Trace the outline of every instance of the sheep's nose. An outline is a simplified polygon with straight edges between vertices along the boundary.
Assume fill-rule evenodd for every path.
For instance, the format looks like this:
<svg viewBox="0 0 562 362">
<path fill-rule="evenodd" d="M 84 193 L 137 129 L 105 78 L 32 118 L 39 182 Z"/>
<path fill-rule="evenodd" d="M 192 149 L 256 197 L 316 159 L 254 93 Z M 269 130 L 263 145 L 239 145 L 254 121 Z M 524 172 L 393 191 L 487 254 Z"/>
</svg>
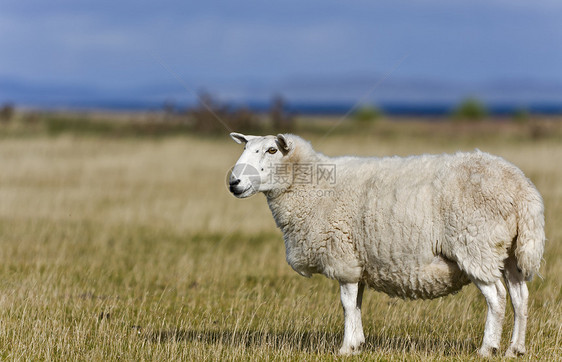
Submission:
<svg viewBox="0 0 562 362">
<path fill-rule="evenodd" d="M 232 179 L 230 180 L 229 181 L 229 186 L 232 186 L 230 187 L 238 185 L 241 181 L 240 179 Z"/>
</svg>

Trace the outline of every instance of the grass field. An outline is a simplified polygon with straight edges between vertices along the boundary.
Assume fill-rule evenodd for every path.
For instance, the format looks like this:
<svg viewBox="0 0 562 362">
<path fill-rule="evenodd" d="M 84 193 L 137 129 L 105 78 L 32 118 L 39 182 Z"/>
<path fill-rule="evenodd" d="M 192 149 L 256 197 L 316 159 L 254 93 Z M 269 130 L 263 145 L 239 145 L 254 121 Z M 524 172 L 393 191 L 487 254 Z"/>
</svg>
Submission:
<svg viewBox="0 0 562 362">
<path fill-rule="evenodd" d="M 225 186 L 225 176 L 242 150 L 227 137 L 202 138 L 186 135 L 173 137 L 109 137 L 63 133 L 57 135 L 5 136 L 0 141 L 0 359 L 32 360 L 260 360 L 341 359 L 336 354 L 343 336 L 343 321 L 337 283 L 318 275 L 308 280 L 299 276 L 285 263 L 284 246 L 262 195 L 239 201 L 230 195 Z M 562 352 L 562 140 L 558 137 L 527 137 L 519 128 L 481 125 L 469 132 L 464 125 L 442 127 L 419 123 L 382 124 L 362 132 L 339 132 L 326 137 L 310 130 L 305 134 L 317 149 L 328 154 L 401 155 L 479 149 L 500 155 L 519 166 L 534 182 L 545 199 L 547 244 L 541 275 L 530 283 L 530 312 L 526 356 L 528 360 L 561 360 Z M 482 337 L 486 310 L 484 299 L 472 284 L 458 294 L 430 301 L 402 301 L 369 290 L 364 297 L 363 318 L 367 341 L 363 354 L 348 359 L 420 359 L 453 360 L 475 358 Z M 502 341 L 502 352 L 506 350 L 512 326 L 512 312 L 509 306 Z"/>
</svg>

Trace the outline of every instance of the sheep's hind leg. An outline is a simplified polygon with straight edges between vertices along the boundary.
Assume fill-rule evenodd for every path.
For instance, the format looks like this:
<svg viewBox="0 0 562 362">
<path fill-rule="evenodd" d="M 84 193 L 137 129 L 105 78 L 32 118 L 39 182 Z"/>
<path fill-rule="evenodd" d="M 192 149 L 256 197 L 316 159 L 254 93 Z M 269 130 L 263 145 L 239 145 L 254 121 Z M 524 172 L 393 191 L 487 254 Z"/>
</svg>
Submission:
<svg viewBox="0 0 562 362">
<path fill-rule="evenodd" d="M 503 323 L 505 314 L 506 294 L 506 290 L 499 279 L 493 283 L 484 283 L 480 281 L 473 281 L 485 297 L 488 308 L 482 345 L 479 351 L 479 354 L 484 357 L 488 357 L 494 354 L 499 350 Z"/>
<path fill-rule="evenodd" d="M 361 318 L 361 308 L 364 285 L 363 281 L 358 283 L 340 283 L 341 301 L 344 313 L 344 321 L 345 319 L 343 344 L 338 353 L 346 355 L 359 352 L 360 346 L 365 342 Z"/>
<path fill-rule="evenodd" d="M 514 313 L 514 323 L 512 336 L 509 348 L 506 352 L 506 357 L 513 357 L 525 354 L 525 335 L 527 320 L 528 289 L 522 273 L 517 268 L 516 260 L 512 257 L 509 257 L 506 262 L 503 274 L 510 295 Z"/>
</svg>

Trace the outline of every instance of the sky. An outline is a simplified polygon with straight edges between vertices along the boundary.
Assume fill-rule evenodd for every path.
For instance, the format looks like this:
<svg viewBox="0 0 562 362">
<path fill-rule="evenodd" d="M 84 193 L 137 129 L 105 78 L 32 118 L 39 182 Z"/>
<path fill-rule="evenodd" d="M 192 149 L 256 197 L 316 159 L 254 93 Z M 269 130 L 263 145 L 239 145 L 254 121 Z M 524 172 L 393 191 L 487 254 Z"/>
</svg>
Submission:
<svg viewBox="0 0 562 362">
<path fill-rule="evenodd" d="M 381 80 L 409 82 L 461 84 L 467 89 L 473 84 L 528 81 L 543 84 L 562 84 L 562 1 L 494 0 L 475 0 L 462 2 L 453 0 L 379 1 L 288 0 L 275 2 L 262 0 L 208 1 L 165 0 L 157 1 L 1 0 L 0 8 L 0 96 L 10 97 L 10 89 L 3 91 L 1 83 L 34 85 L 43 90 L 54 84 L 76 90 L 95 89 L 111 94 L 159 92 L 163 94 L 175 87 L 177 91 L 207 88 L 227 97 L 257 97 L 264 93 L 282 91 L 310 98 L 320 89 L 330 89 L 328 98 L 338 98 L 338 84 L 357 84 L 353 97 L 364 92 Z M 345 98 L 346 87 L 342 87 L 340 97 Z"/>
</svg>

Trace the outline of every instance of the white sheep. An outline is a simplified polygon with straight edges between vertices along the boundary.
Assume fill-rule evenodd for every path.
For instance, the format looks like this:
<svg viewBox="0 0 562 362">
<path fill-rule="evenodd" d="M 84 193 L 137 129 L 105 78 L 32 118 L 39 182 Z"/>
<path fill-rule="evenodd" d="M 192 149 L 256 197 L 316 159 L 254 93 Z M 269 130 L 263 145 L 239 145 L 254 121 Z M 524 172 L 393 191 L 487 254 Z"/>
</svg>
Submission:
<svg viewBox="0 0 562 362">
<path fill-rule="evenodd" d="M 430 299 L 454 293 L 472 281 L 484 295 L 488 309 L 480 355 L 489 356 L 499 349 L 506 302 L 506 291 L 500 279 L 504 279 L 510 294 L 514 311 L 514 328 L 507 356 L 524 355 L 528 292 L 526 282 L 538 271 L 545 244 L 543 205 L 542 198 L 534 186 L 519 169 L 501 158 L 482 152 L 379 158 L 339 157 L 331 158 L 314 151 L 308 142 L 297 136 L 288 134 L 262 137 L 231 133 L 231 137 L 237 142 L 245 145 L 244 151 L 229 177 L 230 191 L 240 199 L 263 191 L 277 225 L 283 231 L 287 263 L 302 276 L 320 273 L 339 282 L 345 322 L 342 354 L 357 353 L 364 339 L 361 317 L 361 302 L 365 285 L 395 297 Z"/>
</svg>

